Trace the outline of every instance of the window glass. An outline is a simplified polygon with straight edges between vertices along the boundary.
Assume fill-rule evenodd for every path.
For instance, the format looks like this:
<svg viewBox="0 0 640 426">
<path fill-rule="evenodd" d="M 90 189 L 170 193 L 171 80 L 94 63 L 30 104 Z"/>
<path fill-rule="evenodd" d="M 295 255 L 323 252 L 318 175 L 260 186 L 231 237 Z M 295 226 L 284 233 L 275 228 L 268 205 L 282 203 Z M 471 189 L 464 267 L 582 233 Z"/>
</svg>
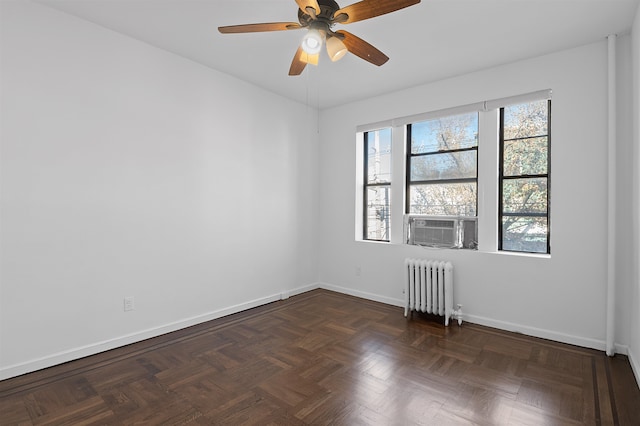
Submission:
<svg viewBox="0 0 640 426">
<path fill-rule="evenodd" d="M 411 154 L 435 152 L 443 150 L 450 150 L 476 147 L 478 143 L 478 112 L 470 113 L 447 117 L 444 117 L 422 122 L 412 123 L 411 142 Z"/>
<path fill-rule="evenodd" d="M 505 180 L 503 184 L 503 212 L 508 213 L 542 213 L 546 215 L 547 209 L 547 178 L 539 177 L 541 178 L 533 178 L 513 179 Z"/>
<path fill-rule="evenodd" d="M 439 118 L 410 124 L 407 132 L 409 145 L 407 159 L 407 201 L 406 212 L 410 214 L 458 216 L 477 216 L 477 167 L 478 133 L 478 111 L 464 114 Z"/>
<path fill-rule="evenodd" d="M 464 183 L 431 184 L 419 185 L 411 185 L 409 194 L 410 204 L 409 214 L 429 215 L 466 216 L 476 216 L 477 185 L 474 181 Z"/>
<path fill-rule="evenodd" d="M 469 178 L 475 178 L 477 173 L 477 150 L 469 151 L 442 153 L 427 155 L 413 158 L 411 164 L 411 181 L 435 180 Z"/>
<path fill-rule="evenodd" d="M 375 186 L 367 189 L 366 223 L 366 232 L 365 239 L 385 241 L 389 241 L 390 223 L 390 198 L 391 192 L 389 186 Z"/>
<path fill-rule="evenodd" d="M 537 253 L 547 253 L 548 223 L 546 217 L 529 217 L 502 217 L 502 250 L 511 251 Z"/>
<path fill-rule="evenodd" d="M 546 136 L 548 133 L 548 117 L 547 100 L 544 100 L 509 106 L 504 109 L 504 120 L 503 124 L 504 130 L 504 139 L 506 140 L 526 137 L 539 136 Z"/>
<path fill-rule="evenodd" d="M 549 232 L 549 209 L 550 125 L 550 100 L 543 100 L 500 108 L 500 181 L 499 236 L 498 245 L 500 250 L 539 253 L 550 253 Z"/>
<path fill-rule="evenodd" d="M 546 135 L 540 137 L 519 139 L 515 140 L 506 140 L 504 143 L 504 175 L 509 176 L 547 174 L 548 156 L 548 139 Z"/>
<path fill-rule="evenodd" d="M 385 129 L 373 132 L 368 132 L 367 149 L 367 160 L 368 170 L 367 179 L 368 183 L 386 183 L 391 181 L 391 129 Z"/>
<path fill-rule="evenodd" d="M 365 164 L 364 201 L 364 221 L 363 238 L 367 240 L 388 241 L 390 236 L 391 218 L 390 219 L 391 181 L 391 128 L 378 130 L 364 133 Z"/>
</svg>

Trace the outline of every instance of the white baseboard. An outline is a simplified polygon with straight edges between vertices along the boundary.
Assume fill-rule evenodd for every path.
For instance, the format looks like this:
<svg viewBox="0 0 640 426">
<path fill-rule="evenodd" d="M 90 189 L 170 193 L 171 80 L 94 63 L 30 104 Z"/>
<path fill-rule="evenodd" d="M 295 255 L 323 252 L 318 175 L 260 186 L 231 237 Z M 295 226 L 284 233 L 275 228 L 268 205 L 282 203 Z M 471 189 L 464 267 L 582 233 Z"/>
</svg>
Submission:
<svg viewBox="0 0 640 426">
<path fill-rule="evenodd" d="M 280 300 L 318 288 L 319 284 L 311 284 L 291 290 L 287 290 L 277 294 L 260 298 L 226 308 L 195 316 L 160 326 L 136 332 L 126 335 L 57 353 L 5 367 L 0 368 L 0 381 L 46 368 L 127 345 L 199 324 Z"/>
<path fill-rule="evenodd" d="M 402 300 L 321 282 L 307 285 L 273 295 L 257 299 L 205 314 L 188 318 L 161 326 L 137 332 L 100 342 L 76 348 L 20 363 L 0 368 L 0 380 L 6 379 L 109 350 L 113 349 L 219 318 L 280 300 L 320 288 L 395 306 L 404 307 L 404 301 Z M 605 341 L 580 337 L 557 332 L 473 315 L 465 314 L 463 320 L 477 324 L 551 340 L 605 351 Z M 640 387 L 640 367 L 630 349 L 624 345 L 616 345 L 616 352 L 628 355 L 636 380 Z"/>
<path fill-rule="evenodd" d="M 566 334 L 551 330 L 542 329 L 509 322 L 492 319 L 475 315 L 470 315 L 465 313 L 462 320 L 472 323 L 531 336 L 598 350 L 605 351 L 606 345 L 605 341 Z M 404 307 L 404 301 L 375 294 L 343 287 L 323 282 L 319 284 L 321 288 L 395 306 Z M 627 346 L 616 344 L 616 353 L 624 354 L 628 354 L 629 350 Z"/>
<path fill-rule="evenodd" d="M 280 300 L 284 300 L 292 296 L 293 296 L 307 292 L 312 290 L 320 288 L 320 287 L 319 283 L 314 283 L 305 286 L 299 287 L 295 289 L 287 291 L 282 292 L 280 295 Z"/>
<path fill-rule="evenodd" d="M 352 289 L 321 282 L 318 287 L 324 289 L 365 299 L 383 303 L 394 306 L 404 307 L 404 302 L 403 300 L 386 297 L 375 294 Z"/>
<path fill-rule="evenodd" d="M 556 331 L 527 326 L 515 323 L 507 322 L 474 315 L 464 313 L 464 321 L 512 332 L 519 333 L 531 336 L 588 348 L 604 351 L 606 347 L 606 342 L 602 340 L 593 339 L 561 333 Z"/>
<path fill-rule="evenodd" d="M 635 377 L 637 386 L 640 388 L 640 365 L 636 363 L 637 358 L 635 358 L 634 354 L 631 350 L 630 347 L 627 352 L 627 355 L 633 372 Z"/>
<path fill-rule="evenodd" d="M 628 355 L 629 348 L 628 345 L 616 344 L 618 343 L 614 344 L 615 352 L 617 354 Z"/>
</svg>

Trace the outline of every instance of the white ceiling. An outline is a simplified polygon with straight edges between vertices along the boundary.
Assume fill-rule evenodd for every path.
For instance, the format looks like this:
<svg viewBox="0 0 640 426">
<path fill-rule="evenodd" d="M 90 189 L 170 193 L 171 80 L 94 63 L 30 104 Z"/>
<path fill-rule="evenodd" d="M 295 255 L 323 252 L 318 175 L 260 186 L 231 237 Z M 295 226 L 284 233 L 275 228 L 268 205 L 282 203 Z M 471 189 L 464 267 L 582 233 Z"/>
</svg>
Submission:
<svg viewBox="0 0 640 426">
<path fill-rule="evenodd" d="M 518 60 L 603 40 L 609 34 L 629 33 L 639 0 L 423 0 L 420 4 L 389 14 L 348 25 L 336 25 L 368 41 L 390 57 L 389 61 L 379 68 L 351 54 L 334 64 L 323 54 L 318 67 L 308 66 L 301 76 L 288 77 L 289 66 L 305 30 L 244 34 L 219 34 L 217 26 L 251 23 L 297 21 L 297 6 L 294 0 L 35 0 L 40 3 L 77 16 L 231 75 L 286 97 L 320 108 L 325 108 Z M 337 1 L 343 7 L 356 1 Z"/>
</svg>

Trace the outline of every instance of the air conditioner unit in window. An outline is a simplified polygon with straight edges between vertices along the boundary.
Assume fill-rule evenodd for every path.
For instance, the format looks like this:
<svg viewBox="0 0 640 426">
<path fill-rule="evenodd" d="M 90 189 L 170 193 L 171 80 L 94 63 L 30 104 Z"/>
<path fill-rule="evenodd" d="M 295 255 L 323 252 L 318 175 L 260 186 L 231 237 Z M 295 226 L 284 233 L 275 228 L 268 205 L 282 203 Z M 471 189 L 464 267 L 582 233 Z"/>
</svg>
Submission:
<svg viewBox="0 0 640 426">
<path fill-rule="evenodd" d="M 477 218 L 473 217 L 409 215 L 406 221 L 406 229 L 408 232 L 407 240 L 408 244 L 445 248 L 454 248 L 477 249 Z"/>
</svg>

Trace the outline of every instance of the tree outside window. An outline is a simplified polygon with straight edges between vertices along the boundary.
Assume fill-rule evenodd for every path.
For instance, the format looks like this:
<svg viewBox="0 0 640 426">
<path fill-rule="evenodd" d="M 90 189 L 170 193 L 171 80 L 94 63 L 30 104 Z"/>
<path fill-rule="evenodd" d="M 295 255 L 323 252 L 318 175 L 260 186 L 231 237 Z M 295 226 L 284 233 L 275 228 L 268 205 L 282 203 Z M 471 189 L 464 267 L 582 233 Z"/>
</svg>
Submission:
<svg viewBox="0 0 640 426">
<path fill-rule="evenodd" d="M 504 107 L 500 109 L 500 147 L 499 250 L 538 253 L 550 253 L 549 231 L 550 161 L 550 100 L 543 100 Z"/>
<path fill-rule="evenodd" d="M 441 216 L 477 216 L 477 161 L 478 139 L 478 112 L 469 113 L 439 118 L 408 125 L 407 184 L 407 200 L 406 213 L 413 214 Z"/>
</svg>

